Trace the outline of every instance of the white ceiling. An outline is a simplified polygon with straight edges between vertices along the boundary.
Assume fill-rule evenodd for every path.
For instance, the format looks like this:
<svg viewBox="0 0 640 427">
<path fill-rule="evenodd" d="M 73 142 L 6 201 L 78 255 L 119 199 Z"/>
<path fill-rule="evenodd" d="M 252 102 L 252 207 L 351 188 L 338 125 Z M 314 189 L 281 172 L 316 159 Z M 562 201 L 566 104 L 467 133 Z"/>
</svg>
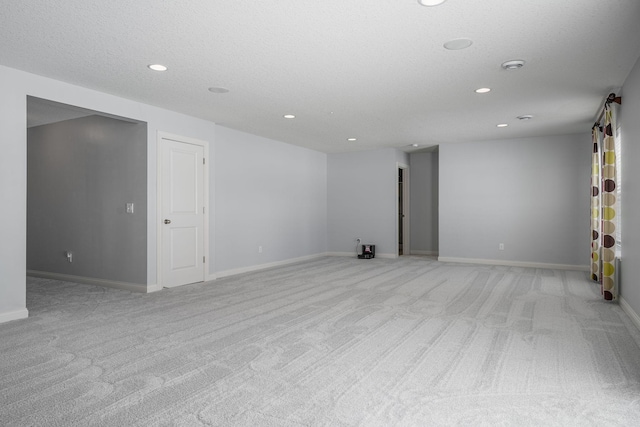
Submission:
<svg viewBox="0 0 640 427">
<path fill-rule="evenodd" d="M 588 132 L 607 93 L 618 90 L 640 55 L 640 0 L 449 0 L 439 7 L 423 7 L 414 0 L 274 0 L 270 1 L 170 0 L 25 0 L 0 3 L 0 64 L 209 120 L 232 128 L 328 153 L 384 147 L 406 149 L 410 144 L 433 145 L 441 143 Z M 443 48 L 445 41 L 467 37 L 474 42 L 468 49 L 453 51 Z M 505 72 L 499 64 L 510 59 L 526 60 L 525 68 Z M 146 67 L 155 62 L 170 67 L 167 72 L 153 72 Z M 215 94 L 208 91 L 209 86 L 227 87 L 229 94 Z M 491 87 L 491 93 L 480 95 L 473 92 L 480 87 Z M 518 121 L 517 115 L 533 114 L 534 120 Z M 294 120 L 283 119 L 283 114 L 296 114 Z M 497 123 L 507 123 L 510 127 L 499 129 Z"/>
</svg>

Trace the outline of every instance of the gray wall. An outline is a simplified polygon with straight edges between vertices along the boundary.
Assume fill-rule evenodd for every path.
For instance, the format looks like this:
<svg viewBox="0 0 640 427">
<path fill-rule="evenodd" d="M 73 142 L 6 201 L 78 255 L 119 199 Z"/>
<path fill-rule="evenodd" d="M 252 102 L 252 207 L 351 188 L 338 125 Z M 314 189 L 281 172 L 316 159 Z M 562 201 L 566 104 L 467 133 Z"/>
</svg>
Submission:
<svg viewBox="0 0 640 427">
<path fill-rule="evenodd" d="M 438 248 L 438 162 L 438 151 L 433 152 L 417 153 L 410 154 L 410 250 L 412 254 L 438 254 Z"/>
<path fill-rule="evenodd" d="M 28 180 L 27 201 L 27 269 L 138 284 L 146 284 L 147 213 L 146 124 L 133 123 L 99 116 L 91 116 L 30 128 L 27 137 Z M 126 202 L 134 202 L 134 214 L 125 214 Z M 67 250 L 73 251 L 73 262 L 69 263 L 64 255 Z"/>
<path fill-rule="evenodd" d="M 0 322 L 26 317 L 26 277 L 25 273 L 26 259 L 26 112 L 26 96 L 21 87 L 15 84 L 14 73 L 4 67 L 0 67 L 0 118 L 0 133 L 2 137 L 0 144 L 2 151 L 0 158 L 0 194 L 4 208 L 0 217 L 0 287 Z"/>
<path fill-rule="evenodd" d="M 327 158 L 326 154 L 218 126 L 215 147 L 215 240 L 216 252 L 215 269 L 217 273 L 323 253 L 327 251 Z M 262 246 L 262 253 L 258 252 L 258 246 Z"/>
<path fill-rule="evenodd" d="M 586 134 L 466 143 L 442 144 L 439 153 L 439 257 L 458 258 L 567 265 L 572 266 L 588 266 L 590 257 L 589 211 L 590 134 Z M 499 243 L 504 243 L 504 251 L 498 250 Z"/>
<path fill-rule="evenodd" d="M 636 314 L 640 315 L 640 220 L 640 185 L 640 170 L 638 166 L 640 162 L 640 61 L 638 61 L 624 84 L 622 92 L 622 104 L 620 108 L 619 122 L 622 136 L 622 199 L 621 203 L 622 239 L 622 262 L 620 291 L 623 299 L 629 304 Z"/>
<path fill-rule="evenodd" d="M 409 164 L 408 155 L 393 148 L 360 152 L 332 154 L 328 155 L 327 179 L 328 185 L 328 247 L 330 252 L 341 253 L 355 253 L 355 237 L 363 238 L 363 243 L 371 243 L 376 245 L 376 254 L 392 256 L 397 254 L 397 186 L 398 178 L 397 163 Z"/>
</svg>

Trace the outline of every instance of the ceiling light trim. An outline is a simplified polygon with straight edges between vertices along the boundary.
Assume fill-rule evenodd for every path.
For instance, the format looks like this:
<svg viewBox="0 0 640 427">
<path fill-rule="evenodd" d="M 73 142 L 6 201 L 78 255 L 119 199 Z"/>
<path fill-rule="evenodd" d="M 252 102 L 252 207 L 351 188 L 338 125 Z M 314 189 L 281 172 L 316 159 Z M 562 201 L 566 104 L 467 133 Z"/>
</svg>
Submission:
<svg viewBox="0 0 640 427">
<path fill-rule="evenodd" d="M 167 71 L 168 69 L 167 67 L 161 64 L 149 64 L 147 67 L 152 70 L 161 72 L 163 71 Z"/>
<path fill-rule="evenodd" d="M 430 7 L 436 6 L 440 5 L 446 1 L 447 0 L 418 0 L 418 3 L 423 6 Z"/>
</svg>

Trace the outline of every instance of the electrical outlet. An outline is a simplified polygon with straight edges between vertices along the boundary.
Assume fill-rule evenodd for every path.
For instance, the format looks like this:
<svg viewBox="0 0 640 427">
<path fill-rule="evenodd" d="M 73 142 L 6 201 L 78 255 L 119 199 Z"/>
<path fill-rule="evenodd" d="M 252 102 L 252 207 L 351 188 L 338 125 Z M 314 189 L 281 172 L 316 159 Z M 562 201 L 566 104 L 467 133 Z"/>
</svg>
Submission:
<svg viewBox="0 0 640 427">
<path fill-rule="evenodd" d="M 262 246 L 258 246 L 258 253 L 262 253 L 263 251 L 263 250 Z"/>
<path fill-rule="evenodd" d="M 356 237 L 355 240 L 357 243 L 361 243 L 362 239 L 358 237 Z"/>
<path fill-rule="evenodd" d="M 504 250 L 504 243 L 499 243 L 499 250 L 502 250 L 500 251 Z"/>
<path fill-rule="evenodd" d="M 131 214 L 135 213 L 134 212 L 134 203 L 128 202 L 126 204 L 126 213 Z"/>
</svg>

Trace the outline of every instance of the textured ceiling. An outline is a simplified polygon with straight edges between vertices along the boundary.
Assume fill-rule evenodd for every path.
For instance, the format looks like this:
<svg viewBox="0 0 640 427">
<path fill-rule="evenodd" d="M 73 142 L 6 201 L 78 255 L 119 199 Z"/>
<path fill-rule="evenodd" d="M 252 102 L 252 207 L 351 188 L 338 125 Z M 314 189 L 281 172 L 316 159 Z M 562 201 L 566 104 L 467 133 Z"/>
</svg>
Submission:
<svg viewBox="0 0 640 427">
<path fill-rule="evenodd" d="M 434 145 L 439 143 L 588 132 L 606 94 L 619 89 L 640 54 L 640 1 L 634 0 L 480 0 L 449 0 L 439 7 L 423 7 L 414 0 L 327 0 L 320 2 L 293 0 L 254 1 L 90 0 L 7 0 L 0 2 L 0 64 L 206 119 L 236 129 L 329 153 L 383 147 L 407 148 L 410 144 Z M 453 52 L 442 47 L 445 42 L 462 36 L 474 42 L 470 48 Z M 526 67 L 516 71 L 504 71 L 499 64 L 510 59 L 525 59 Z M 158 62 L 169 67 L 167 72 L 151 72 L 146 65 Z M 206 90 L 214 85 L 230 89 L 227 94 L 215 94 Z M 473 91 L 485 85 L 493 90 L 481 96 Z M 534 120 L 518 121 L 517 115 L 533 114 Z M 297 119 L 285 120 L 283 114 L 295 114 Z M 508 128 L 496 128 L 497 123 L 509 123 Z"/>
</svg>

